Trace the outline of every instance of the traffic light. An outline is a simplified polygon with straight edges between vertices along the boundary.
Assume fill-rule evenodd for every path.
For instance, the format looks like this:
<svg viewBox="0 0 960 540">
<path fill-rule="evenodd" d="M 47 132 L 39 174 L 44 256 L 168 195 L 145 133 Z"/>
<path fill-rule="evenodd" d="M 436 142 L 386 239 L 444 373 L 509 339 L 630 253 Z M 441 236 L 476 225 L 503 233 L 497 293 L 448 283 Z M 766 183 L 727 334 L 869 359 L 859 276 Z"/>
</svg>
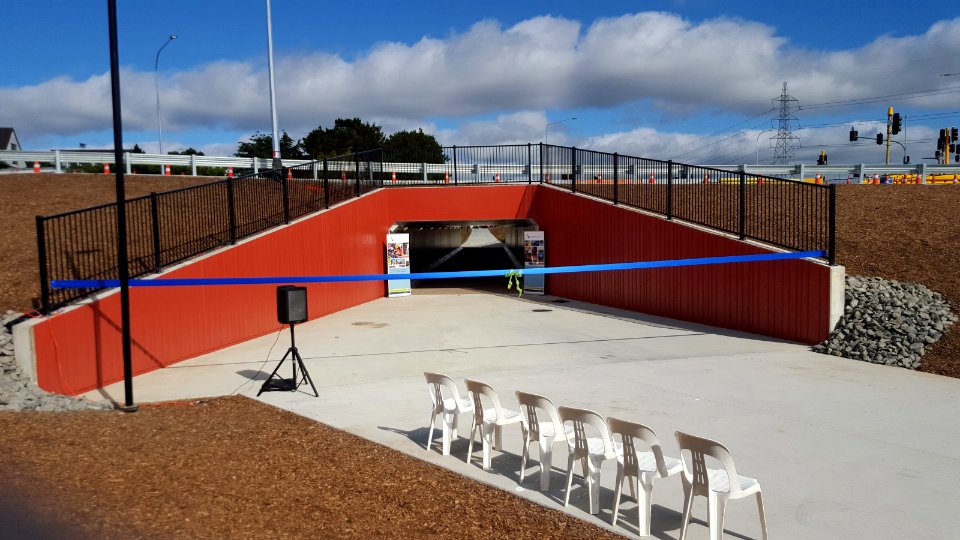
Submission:
<svg viewBox="0 0 960 540">
<path fill-rule="evenodd" d="M 892 124 L 891 133 L 895 135 L 901 131 L 902 123 L 902 119 L 900 113 L 894 113 L 892 117 Z"/>
<path fill-rule="evenodd" d="M 905 165 L 910 163 L 910 156 L 904 156 L 903 160 L 903 164 L 905 164 Z"/>
<path fill-rule="evenodd" d="M 826 152 L 822 150 L 817 160 L 817 165 L 827 165 L 827 162 L 828 158 Z"/>
<path fill-rule="evenodd" d="M 858 131 L 856 130 L 852 127 L 849 133 L 849 140 L 850 142 L 854 142 L 858 141 Z"/>
<path fill-rule="evenodd" d="M 951 128 L 951 140 L 953 141 L 957 141 L 958 137 L 958 128 L 954 127 L 955 128 Z"/>
<path fill-rule="evenodd" d="M 883 135 L 882 133 L 878 133 L 876 136 L 876 144 L 878 145 L 882 145 L 884 140 Z"/>
<path fill-rule="evenodd" d="M 949 152 L 947 153 L 957 153 L 957 144 L 953 143 L 950 143 L 949 146 Z"/>
</svg>

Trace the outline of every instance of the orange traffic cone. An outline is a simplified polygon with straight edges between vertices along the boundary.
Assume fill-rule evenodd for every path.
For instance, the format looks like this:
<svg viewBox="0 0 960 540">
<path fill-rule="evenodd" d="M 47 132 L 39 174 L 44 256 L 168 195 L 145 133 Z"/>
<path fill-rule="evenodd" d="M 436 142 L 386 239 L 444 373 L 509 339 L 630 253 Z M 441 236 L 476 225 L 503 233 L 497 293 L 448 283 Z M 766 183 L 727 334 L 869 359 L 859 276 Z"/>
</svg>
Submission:
<svg viewBox="0 0 960 540">
<path fill-rule="evenodd" d="M 33 167 L 33 172 L 36 173 L 40 173 L 40 165 L 39 161 L 35 161 Z"/>
<path fill-rule="evenodd" d="M 342 171 L 341 174 L 341 181 L 345 182 L 347 180 L 345 171 Z"/>
<path fill-rule="evenodd" d="M 292 170 L 293 169 L 289 168 L 287 170 L 287 179 L 293 179 Z"/>
<path fill-rule="evenodd" d="M 759 185 L 763 185 L 764 181 L 763 177 L 758 177 L 757 180 L 757 184 Z"/>
<path fill-rule="evenodd" d="M 392 183 L 396 183 L 397 179 L 395 171 L 392 171 L 392 174 L 391 179 Z"/>
<path fill-rule="evenodd" d="M 104 174 L 110 174 L 110 164 L 108 163 L 104 163 Z"/>
<path fill-rule="evenodd" d="M 449 182 L 449 175 L 446 171 L 444 177 L 444 183 L 448 184 Z"/>
<path fill-rule="evenodd" d="M 227 175 L 229 178 L 233 178 L 234 176 L 234 172 L 232 167 L 228 167 L 227 170 Z"/>
<path fill-rule="evenodd" d="M 546 175 L 545 179 L 546 183 L 550 183 L 551 181 L 550 173 L 546 173 Z"/>
<path fill-rule="evenodd" d="M 164 175 L 171 175 L 171 169 L 170 165 L 164 165 Z"/>
<path fill-rule="evenodd" d="M 874 184 L 879 185 L 880 183 L 880 181 L 879 174 L 875 174 L 874 177 Z"/>
<path fill-rule="evenodd" d="M 846 182 L 847 185 L 850 185 L 851 183 L 851 177 L 849 174 Z"/>
<path fill-rule="evenodd" d="M 708 184 L 709 182 L 709 174 L 705 172 L 704 177 L 703 184 Z"/>
<path fill-rule="evenodd" d="M 498 174 L 497 172 L 495 175 L 495 182 L 499 183 L 501 181 L 499 172 Z"/>
<path fill-rule="evenodd" d="M 654 184 L 655 182 L 655 176 L 653 172 L 651 172 L 650 175 L 649 180 L 649 184 Z"/>
</svg>

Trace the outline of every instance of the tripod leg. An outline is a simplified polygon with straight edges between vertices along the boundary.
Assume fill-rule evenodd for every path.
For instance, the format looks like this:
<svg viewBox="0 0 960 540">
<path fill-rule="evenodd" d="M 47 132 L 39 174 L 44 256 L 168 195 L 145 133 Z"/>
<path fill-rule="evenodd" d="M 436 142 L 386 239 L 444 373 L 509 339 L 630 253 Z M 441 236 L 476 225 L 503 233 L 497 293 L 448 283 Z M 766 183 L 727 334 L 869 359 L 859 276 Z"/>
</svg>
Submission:
<svg viewBox="0 0 960 540">
<path fill-rule="evenodd" d="M 299 355 L 298 351 L 294 350 L 293 355 L 295 359 L 297 364 L 299 364 L 303 377 L 310 385 L 314 393 L 315 397 L 319 397 L 319 393 L 316 388 L 309 373 L 306 368 L 301 356 Z M 299 381 L 296 385 L 299 386 Z"/>
<path fill-rule="evenodd" d="M 273 371 L 270 375 L 264 382 L 261 387 L 257 395 L 258 398 L 265 390 L 269 383 L 276 375 L 280 368 L 286 360 L 291 354 L 292 350 L 288 350 L 284 355 Z"/>
</svg>

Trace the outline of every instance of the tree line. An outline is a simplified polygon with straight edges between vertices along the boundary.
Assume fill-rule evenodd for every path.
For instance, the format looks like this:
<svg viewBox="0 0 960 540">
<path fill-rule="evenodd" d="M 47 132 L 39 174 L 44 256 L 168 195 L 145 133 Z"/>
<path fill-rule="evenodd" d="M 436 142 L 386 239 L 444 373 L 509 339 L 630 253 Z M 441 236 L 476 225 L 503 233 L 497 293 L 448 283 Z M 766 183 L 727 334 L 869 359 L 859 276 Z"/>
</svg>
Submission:
<svg viewBox="0 0 960 540">
<path fill-rule="evenodd" d="M 329 129 L 319 126 L 297 141 L 283 131 L 279 141 L 279 148 L 282 159 L 305 159 L 320 160 L 369 150 L 382 149 L 385 155 L 417 162 L 430 163 L 442 163 L 446 161 L 441 146 L 433 135 L 427 134 L 420 129 L 413 131 L 399 131 L 385 137 L 381 126 L 363 121 L 359 118 L 344 119 L 339 117 Z M 257 131 L 246 142 L 239 142 L 237 151 L 234 155 L 238 157 L 254 157 L 268 159 L 272 157 L 273 135 Z"/>
</svg>

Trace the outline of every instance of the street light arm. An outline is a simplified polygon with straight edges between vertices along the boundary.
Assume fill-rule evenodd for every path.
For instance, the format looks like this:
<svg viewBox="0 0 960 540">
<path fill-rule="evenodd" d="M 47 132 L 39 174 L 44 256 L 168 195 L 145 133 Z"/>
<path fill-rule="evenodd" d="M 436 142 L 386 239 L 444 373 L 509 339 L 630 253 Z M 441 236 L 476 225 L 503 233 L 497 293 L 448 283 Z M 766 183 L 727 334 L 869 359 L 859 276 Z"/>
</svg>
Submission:
<svg viewBox="0 0 960 540">
<path fill-rule="evenodd" d="M 545 135 L 544 144 L 548 144 L 548 131 L 550 126 L 556 124 L 573 120 L 577 120 L 577 116 L 564 119 L 547 123 L 545 126 Z"/>
<path fill-rule="evenodd" d="M 170 35 L 165 43 L 157 51 L 155 59 L 155 88 L 156 94 L 157 114 L 159 141 L 159 153 L 162 154 L 163 150 L 162 123 L 160 109 L 159 78 L 158 71 L 160 54 L 165 47 L 170 44 L 173 40 L 177 39 L 177 35 Z"/>
</svg>

